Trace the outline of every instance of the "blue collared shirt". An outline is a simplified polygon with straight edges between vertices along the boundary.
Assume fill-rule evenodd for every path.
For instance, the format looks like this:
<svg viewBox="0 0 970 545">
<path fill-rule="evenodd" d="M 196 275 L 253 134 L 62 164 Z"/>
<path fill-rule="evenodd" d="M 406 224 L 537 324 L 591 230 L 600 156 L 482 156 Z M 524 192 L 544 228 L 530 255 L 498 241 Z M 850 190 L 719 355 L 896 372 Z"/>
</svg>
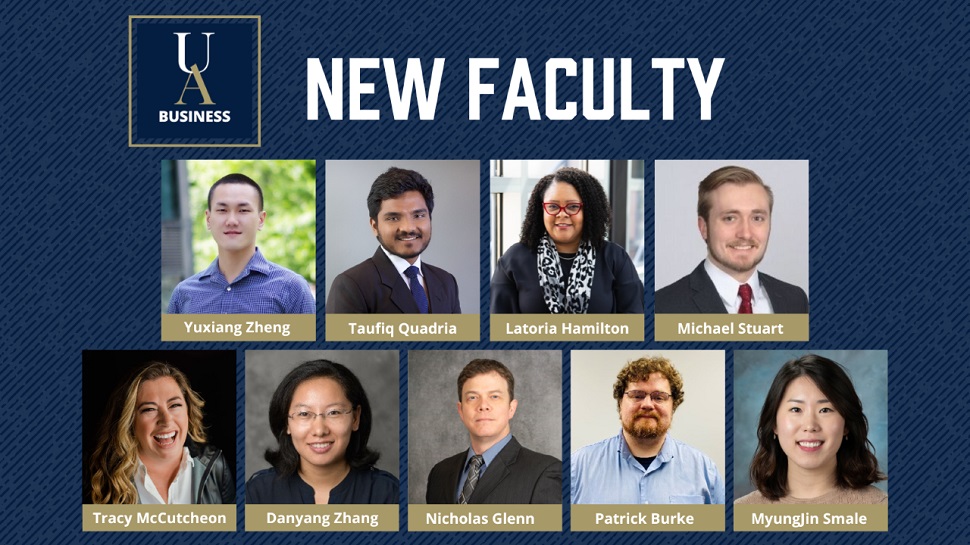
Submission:
<svg viewBox="0 0 970 545">
<path fill-rule="evenodd" d="M 168 314 L 315 314 L 316 304 L 305 278 L 289 270 L 266 260 L 258 249 L 241 273 L 231 284 L 218 268 L 218 257 L 203 271 L 179 283 L 174 290 L 168 308 Z"/>
<path fill-rule="evenodd" d="M 630 451 L 621 433 L 615 436 L 583 448 L 573 454 L 571 460 L 571 488 L 573 504 L 724 504 L 724 484 L 713 461 L 701 452 L 667 435 L 659 453 L 647 470 L 638 462 Z"/>
<path fill-rule="evenodd" d="M 511 440 L 513 434 L 509 433 L 497 443 L 482 453 L 484 461 L 479 470 L 479 479 L 483 474 L 496 457 L 505 447 Z M 469 448 L 462 473 L 459 480 L 455 496 L 456 502 L 460 496 L 463 487 L 467 479 L 469 468 L 469 462 L 472 457 L 476 455 L 473 448 Z"/>
</svg>

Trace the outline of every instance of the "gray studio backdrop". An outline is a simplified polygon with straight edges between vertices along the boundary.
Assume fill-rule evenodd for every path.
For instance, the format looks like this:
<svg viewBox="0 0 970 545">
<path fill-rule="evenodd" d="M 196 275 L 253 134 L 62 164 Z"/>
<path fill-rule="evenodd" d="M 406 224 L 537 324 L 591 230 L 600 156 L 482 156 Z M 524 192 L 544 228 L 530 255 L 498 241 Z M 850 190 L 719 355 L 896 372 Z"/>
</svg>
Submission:
<svg viewBox="0 0 970 545">
<path fill-rule="evenodd" d="M 781 280 L 803 288 L 809 296 L 809 166 L 808 161 L 768 161 L 692 160 L 688 161 L 655 161 L 655 290 L 666 286 L 689 274 L 707 256 L 707 249 L 697 227 L 697 195 L 699 183 L 711 172 L 724 166 L 734 165 L 752 169 L 772 189 L 774 200 L 769 244 L 759 270 Z"/>
<path fill-rule="evenodd" d="M 485 358 L 500 361 L 509 368 L 515 379 L 515 398 L 519 401 L 516 413 L 511 422 L 512 433 L 524 447 L 562 459 L 562 374 L 561 351 L 517 351 L 469 350 L 465 351 L 408 351 L 408 503 L 424 504 L 428 475 L 436 463 L 470 447 L 468 431 L 461 422 L 457 410 L 457 378 L 462 368 L 473 359 Z"/>
<path fill-rule="evenodd" d="M 480 306 L 480 165 L 480 161 L 386 160 L 344 161 L 326 161 L 325 186 L 326 210 L 325 231 L 326 257 L 324 294 L 328 294 L 335 277 L 340 273 L 372 256 L 379 245 L 370 227 L 366 198 L 375 179 L 390 167 L 398 167 L 417 171 L 427 179 L 434 189 L 435 205 L 432 215 L 432 238 L 427 249 L 422 255 L 422 261 L 442 268 L 455 276 L 458 284 L 461 309 L 464 314 L 480 314 Z"/>
<path fill-rule="evenodd" d="M 823 350 L 813 351 L 748 351 L 740 350 L 734 352 L 734 497 L 739 498 L 753 491 L 754 487 L 748 476 L 750 464 L 757 446 L 757 425 L 764 401 L 774 377 L 785 362 L 810 353 L 828 358 L 844 366 L 859 396 L 869 423 L 869 440 L 873 443 L 881 471 L 891 476 L 888 469 L 888 413 L 887 409 L 888 375 L 888 356 L 886 351 Z M 882 490 L 888 491 L 887 481 L 874 484 Z"/>
<path fill-rule="evenodd" d="M 612 397 L 613 385 L 620 370 L 630 361 L 644 357 L 665 356 L 683 377 L 685 398 L 674 414 L 669 433 L 677 439 L 701 451 L 713 460 L 721 476 L 725 478 L 725 367 L 724 350 L 603 350 L 599 351 L 571 351 L 571 451 L 575 452 L 583 447 L 616 435 L 621 428 L 616 401 Z"/>
<path fill-rule="evenodd" d="M 397 476 L 399 475 L 399 435 L 400 429 L 399 408 L 399 373 L 400 365 L 398 352 L 389 350 L 375 351 L 360 350 L 348 351 L 327 350 L 323 351 L 280 350 L 275 351 L 246 350 L 245 415 L 246 479 L 259 470 L 270 467 L 262 456 L 268 447 L 276 448 L 277 443 L 270 430 L 268 415 L 270 401 L 275 390 L 286 374 L 303 362 L 318 359 L 325 359 L 345 365 L 356 375 L 363 385 L 372 409 L 372 428 L 368 446 L 382 455 L 375 466 Z"/>
</svg>

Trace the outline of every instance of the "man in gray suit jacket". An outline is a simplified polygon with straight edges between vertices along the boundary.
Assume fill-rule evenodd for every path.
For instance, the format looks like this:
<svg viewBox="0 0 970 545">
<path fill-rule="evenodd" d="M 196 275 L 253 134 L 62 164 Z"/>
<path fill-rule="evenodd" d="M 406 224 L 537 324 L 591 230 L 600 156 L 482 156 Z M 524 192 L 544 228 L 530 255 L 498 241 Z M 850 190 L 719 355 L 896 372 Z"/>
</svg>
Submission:
<svg viewBox="0 0 970 545">
<path fill-rule="evenodd" d="M 700 183 L 698 194 L 698 229 L 707 246 L 707 258 L 690 274 L 655 292 L 655 314 L 673 313 L 809 313 L 807 294 L 800 288 L 759 272 L 757 268 L 764 256 L 768 244 L 773 198 L 772 190 L 751 170 L 735 166 L 727 166 L 714 171 Z"/>
<path fill-rule="evenodd" d="M 428 181 L 415 171 L 392 167 L 376 179 L 372 186 L 367 199 L 371 227 L 380 245 L 374 256 L 343 272 L 335 278 L 326 301 L 326 313 L 397 313 L 416 314 L 420 313 L 455 314 L 461 313 L 456 279 L 445 270 L 421 262 L 421 255 L 430 242 L 432 233 L 431 216 L 434 206 L 434 193 Z"/>
<path fill-rule="evenodd" d="M 425 501 L 430 504 L 562 504 L 561 461 L 551 456 L 532 451 L 521 446 L 511 433 L 510 422 L 515 413 L 517 402 L 514 398 L 514 377 L 503 364 L 495 360 L 477 359 L 465 366 L 458 378 L 459 401 L 457 407 L 460 418 L 468 430 L 471 447 L 436 464 L 429 474 Z"/>
</svg>

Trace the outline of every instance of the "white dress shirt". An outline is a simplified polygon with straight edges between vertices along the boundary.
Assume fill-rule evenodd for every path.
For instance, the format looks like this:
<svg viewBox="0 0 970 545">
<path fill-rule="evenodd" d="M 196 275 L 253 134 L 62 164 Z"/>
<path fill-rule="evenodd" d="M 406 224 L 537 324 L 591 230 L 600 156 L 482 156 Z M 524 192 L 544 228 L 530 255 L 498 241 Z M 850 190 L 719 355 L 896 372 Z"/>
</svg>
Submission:
<svg viewBox="0 0 970 545">
<path fill-rule="evenodd" d="M 195 463 L 187 447 L 183 447 L 182 457 L 177 475 L 168 490 L 168 504 L 193 504 L 192 478 L 192 469 Z M 165 504 L 158 489 L 147 472 L 147 468 L 139 458 L 134 478 L 140 504 Z"/>
<path fill-rule="evenodd" d="M 410 281 L 404 273 L 405 270 L 411 266 L 417 267 L 418 271 L 418 277 L 425 292 L 427 294 L 426 284 L 421 266 L 421 261 L 420 254 L 412 265 L 405 259 L 391 253 L 381 246 L 381 248 L 404 280 L 406 285 L 410 286 Z"/>
<path fill-rule="evenodd" d="M 757 314 L 772 314 L 773 310 L 768 295 L 761 282 L 756 268 L 747 282 L 739 282 L 712 263 L 708 257 L 704 263 L 705 270 L 712 281 L 728 313 L 737 314 L 742 301 L 738 289 L 742 284 L 747 283 L 752 289 L 752 313 Z"/>
</svg>

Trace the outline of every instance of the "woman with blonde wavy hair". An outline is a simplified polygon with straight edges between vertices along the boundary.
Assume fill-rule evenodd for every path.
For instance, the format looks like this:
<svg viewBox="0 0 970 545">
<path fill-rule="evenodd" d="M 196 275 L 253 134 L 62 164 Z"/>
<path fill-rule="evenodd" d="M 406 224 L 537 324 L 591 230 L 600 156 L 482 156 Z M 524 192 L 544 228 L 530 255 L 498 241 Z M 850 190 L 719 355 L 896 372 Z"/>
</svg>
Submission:
<svg viewBox="0 0 970 545">
<path fill-rule="evenodd" d="M 202 409 L 205 402 L 191 387 L 185 374 L 174 366 L 160 362 L 149 362 L 138 369 L 129 380 L 119 386 L 112 396 L 102 422 L 97 445 L 91 458 L 90 499 L 94 504 L 146 504 L 235 503 L 235 487 L 233 474 L 220 450 L 206 443 Z"/>
</svg>

